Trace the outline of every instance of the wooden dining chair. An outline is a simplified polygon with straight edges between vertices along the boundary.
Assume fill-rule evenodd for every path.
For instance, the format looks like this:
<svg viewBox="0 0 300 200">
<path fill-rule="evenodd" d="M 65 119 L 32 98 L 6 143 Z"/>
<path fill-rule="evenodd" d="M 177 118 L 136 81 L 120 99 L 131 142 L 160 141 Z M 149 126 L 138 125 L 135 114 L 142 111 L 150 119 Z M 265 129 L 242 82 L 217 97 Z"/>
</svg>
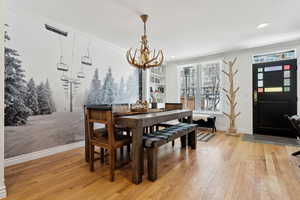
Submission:
<svg viewBox="0 0 300 200">
<path fill-rule="evenodd" d="M 114 120 L 112 112 L 112 106 L 106 105 L 86 105 L 87 115 L 88 132 L 89 142 L 89 158 L 90 170 L 94 172 L 94 165 L 95 157 L 94 159 L 95 150 L 95 146 L 97 146 L 108 151 L 109 158 L 110 174 L 110 180 L 114 182 L 114 171 L 116 167 L 116 150 L 121 147 L 130 144 L 132 141 L 131 137 L 126 135 L 120 134 L 119 135 L 118 130 L 114 125 Z M 98 129 L 94 130 L 94 123 L 104 124 L 105 128 L 101 131 Z"/>
<path fill-rule="evenodd" d="M 84 105 L 84 111 L 83 109 L 84 113 L 84 122 L 85 138 L 85 156 L 86 162 L 89 162 L 89 142 L 88 144 L 89 140 L 88 129 L 87 112 L 88 114 L 87 109 L 87 105 Z M 89 107 L 94 106 L 109 106 L 112 104 L 90 104 L 88 105 Z M 102 133 L 105 129 L 106 131 L 106 129 L 95 127 L 95 132 Z M 101 150 L 102 154 L 104 154 L 102 147 Z"/>
<path fill-rule="evenodd" d="M 183 108 L 183 104 L 181 103 L 165 103 L 165 109 L 166 111 L 173 110 L 182 110 Z"/>
<path fill-rule="evenodd" d="M 119 104 L 112 104 L 112 112 L 115 113 L 125 113 L 130 112 L 130 105 L 126 103 L 123 103 Z M 131 131 L 128 127 L 122 126 L 115 126 L 123 133 L 125 133 L 125 135 L 130 136 Z M 127 152 L 130 153 L 130 144 L 128 144 L 127 147 Z M 124 150 L 122 146 L 120 149 L 120 153 L 123 155 Z"/>
</svg>

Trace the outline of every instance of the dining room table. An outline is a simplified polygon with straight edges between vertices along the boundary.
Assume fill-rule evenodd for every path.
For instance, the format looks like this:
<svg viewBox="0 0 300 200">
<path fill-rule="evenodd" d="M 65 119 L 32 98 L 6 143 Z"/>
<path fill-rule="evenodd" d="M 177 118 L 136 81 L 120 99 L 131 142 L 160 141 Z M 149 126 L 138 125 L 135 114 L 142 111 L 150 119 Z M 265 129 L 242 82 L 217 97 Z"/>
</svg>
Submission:
<svg viewBox="0 0 300 200">
<path fill-rule="evenodd" d="M 152 127 L 160 123 L 178 119 L 187 119 L 187 123 L 192 123 L 193 112 L 189 110 L 177 110 L 165 111 L 161 110 L 161 111 L 145 113 L 142 114 L 138 113 L 114 113 L 114 121 L 116 126 L 120 126 L 129 128 L 131 132 L 132 136 L 132 161 L 131 165 L 132 173 L 132 181 L 134 184 L 138 184 L 142 182 L 143 168 L 143 140 L 144 128 L 148 127 Z M 86 155 L 88 155 L 87 153 L 88 149 L 85 147 Z M 86 159 L 88 161 L 87 156 Z M 85 142 L 88 143 L 88 141 Z"/>
</svg>

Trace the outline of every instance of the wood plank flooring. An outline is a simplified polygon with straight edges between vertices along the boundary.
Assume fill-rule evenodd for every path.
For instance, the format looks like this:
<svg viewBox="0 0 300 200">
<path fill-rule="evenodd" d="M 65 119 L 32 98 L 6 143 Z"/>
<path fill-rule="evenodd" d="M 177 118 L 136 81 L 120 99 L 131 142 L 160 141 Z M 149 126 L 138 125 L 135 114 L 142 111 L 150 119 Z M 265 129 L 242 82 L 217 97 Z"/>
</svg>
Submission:
<svg viewBox="0 0 300 200">
<path fill-rule="evenodd" d="M 84 160 L 84 152 L 83 148 L 70 151 L 6 168 L 6 184 L 8 191 L 8 200 L 94 200 L 99 199 L 112 200 L 123 199 L 130 200 L 141 199 L 145 200 L 156 199 L 166 199 L 224 200 L 260 200 L 300 200 L 300 192 L 300 158 L 289 156 L 292 152 L 298 149 L 294 147 L 279 146 L 268 144 L 263 144 L 244 142 L 237 137 L 228 136 L 219 133 L 207 143 L 199 142 L 197 151 L 181 149 L 179 139 L 173 149 L 170 143 L 159 149 L 159 168 L 158 180 L 154 183 L 147 180 L 145 174 L 142 185 L 135 185 L 131 183 L 130 164 L 117 170 L 115 181 L 110 183 L 108 167 L 97 162 L 95 166 L 95 172 L 90 172 L 88 165 Z"/>
</svg>

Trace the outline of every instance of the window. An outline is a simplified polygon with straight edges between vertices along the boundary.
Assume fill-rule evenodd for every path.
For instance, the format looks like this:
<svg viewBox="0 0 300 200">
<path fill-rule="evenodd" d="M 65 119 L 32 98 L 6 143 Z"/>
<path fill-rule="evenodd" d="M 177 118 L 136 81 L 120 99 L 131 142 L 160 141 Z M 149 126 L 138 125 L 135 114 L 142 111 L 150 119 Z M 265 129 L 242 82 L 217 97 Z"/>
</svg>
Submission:
<svg viewBox="0 0 300 200">
<path fill-rule="evenodd" d="M 290 51 L 285 51 L 274 53 L 259 55 L 257 55 L 253 56 L 253 63 L 263 63 L 277 61 L 282 60 L 295 59 L 296 57 L 296 51 L 294 50 L 288 50 Z"/>
<path fill-rule="evenodd" d="M 196 78 L 197 74 L 196 72 L 197 68 L 194 66 L 184 66 L 180 71 L 180 99 L 181 103 L 183 103 L 185 108 L 192 109 L 190 110 L 195 110 L 195 105 L 196 85 Z"/>
<path fill-rule="evenodd" d="M 185 66 L 180 67 L 180 100 L 184 105 L 184 107 L 198 112 L 221 112 L 221 102 L 220 104 L 221 96 L 220 92 L 221 82 L 221 61 L 212 62 L 196 64 Z"/>
</svg>

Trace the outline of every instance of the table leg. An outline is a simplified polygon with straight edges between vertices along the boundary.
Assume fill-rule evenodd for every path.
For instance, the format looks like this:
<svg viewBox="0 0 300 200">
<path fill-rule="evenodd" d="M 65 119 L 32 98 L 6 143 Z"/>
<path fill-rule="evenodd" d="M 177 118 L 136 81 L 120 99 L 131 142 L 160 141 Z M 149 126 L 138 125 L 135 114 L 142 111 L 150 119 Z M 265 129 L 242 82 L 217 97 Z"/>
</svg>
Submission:
<svg viewBox="0 0 300 200">
<path fill-rule="evenodd" d="M 141 164 L 142 166 L 142 160 L 143 156 L 142 155 L 143 151 L 142 140 L 143 131 L 143 127 L 138 125 L 133 129 L 132 130 L 132 136 L 133 140 L 132 147 L 132 179 L 133 183 L 138 184 L 142 182 L 142 169 Z"/>
<path fill-rule="evenodd" d="M 197 140 L 196 131 L 194 131 L 188 134 L 188 145 L 191 146 L 192 149 L 196 149 L 197 147 Z"/>
<path fill-rule="evenodd" d="M 181 143 L 181 147 L 184 148 L 186 147 L 186 135 L 184 135 L 180 137 Z"/>
</svg>

